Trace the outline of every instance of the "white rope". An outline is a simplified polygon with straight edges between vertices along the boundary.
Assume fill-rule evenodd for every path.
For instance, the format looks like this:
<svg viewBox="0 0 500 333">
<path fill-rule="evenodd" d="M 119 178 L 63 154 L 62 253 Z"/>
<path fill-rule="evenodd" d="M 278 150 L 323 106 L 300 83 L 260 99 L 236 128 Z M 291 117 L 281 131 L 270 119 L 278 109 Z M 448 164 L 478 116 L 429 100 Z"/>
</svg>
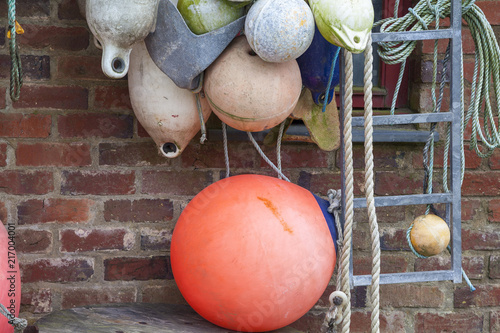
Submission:
<svg viewBox="0 0 500 333">
<path fill-rule="evenodd" d="M 225 177 L 226 178 L 230 177 L 230 167 L 229 162 L 228 147 L 227 130 L 227 126 L 223 121 L 222 124 L 223 142 L 224 152 L 225 162 L 225 166 L 226 170 Z"/>
<path fill-rule="evenodd" d="M 23 318 L 18 318 L 11 314 L 4 305 L 0 303 L 0 314 L 1 314 L 6 317 L 10 325 L 14 326 L 14 332 L 17 333 L 22 333 L 27 326 L 28 324 L 27 320 Z"/>
<path fill-rule="evenodd" d="M 348 333 L 350 330 L 350 320 L 351 314 L 349 268 L 351 257 L 352 231 L 353 223 L 353 202 L 354 198 L 353 187 L 353 163 L 352 140 L 352 110 L 353 106 L 352 102 L 353 86 L 353 67 L 352 54 L 348 51 L 344 49 L 345 67 L 345 92 L 344 99 L 345 103 L 344 118 L 344 148 L 345 170 L 345 188 L 346 186 L 345 201 L 344 244 L 341 254 L 341 289 L 347 297 L 347 301 L 342 316 L 342 333 Z"/>
<path fill-rule="evenodd" d="M 255 140 L 251 132 L 247 132 L 247 134 L 251 142 L 254 146 L 257 151 L 268 165 L 283 179 L 288 182 L 290 182 L 290 181 L 282 172 L 265 154 L 259 146 L 257 142 Z"/>
<path fill-rule="evenodd" d="M 365 111 L 364 115 L 365 137 L 364 143 L 365 149 L 365 191 L 371 236 L 372 250 L 372 280 L 370 288 L 371 311 L 371 333 L 379 333 L 379 305 L 380 301 L 379 297 L 380 263 L 380 240 L 374 198 L 374 178 L 373 145 L 372 92 L 373 54 L 371 34 L 370 34 L 367 46 L 365 50 L 364 75 L 364 105 Z"/>
<path fill-rule="evenodd" d="M 276 151 L 277 159 L 277 167 L 281 173 L 282 170 L 282 167 L 281 150 L 282 139 L 283 137 L 286 120 L 286 118 L 281 124 L 279 129 L 279 133 L 278 135 Z M 277 178 L 282 179 L 281 175 L 279 173 Z"/>
</svg>

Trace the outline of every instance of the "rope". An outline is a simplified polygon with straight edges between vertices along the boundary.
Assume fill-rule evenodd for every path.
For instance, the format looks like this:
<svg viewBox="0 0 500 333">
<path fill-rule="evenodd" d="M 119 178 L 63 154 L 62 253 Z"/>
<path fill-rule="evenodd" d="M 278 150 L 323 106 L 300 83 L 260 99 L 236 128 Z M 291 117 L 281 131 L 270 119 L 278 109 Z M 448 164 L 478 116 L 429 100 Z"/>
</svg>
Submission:
<svg viewBox="0 0 500 333">
<path fill-rule="evenodd" d="M 10 35 L 10 42 L 9 42 L 11 61 L 10 86 L 10 95 L 12 101 L 17 101 L 20 96 L 20 92 L 23 82 L 23 75 L 20 56 L 18 46 L 16 42 L 16 33 L 17 35 L 16 26 L 16 4 L 15 0 L 8 0 L 8 20 Z"/>
<path fill-rule="evenodd" d="M 227 130 L 227 126 L 223 121 L 222 124 L 223 142 L 224 152 L 225 162 L 225 166 L 226 170 L 225 177 L 226 178 L 230 177 L 230 167 L 229 162 L 228 147 Z"/>
<path fill-rule="evenodd" d="M 379 311 L 380 303 L 379 291 L 380 275 L 380 237 L 378 227 L 374 197 L 374 182 L 373 141 L 373 118 L 372 91 L 373 87 L 372 83 L 373 69 L 373 54 L 371 34 L 370 33 L 365 51 L 364 74 L 364 80 L 365 136 L 364 144 L 365 148 L 365 191 L 371 236 L 372 252 L 372 280 L 370 288 L 370 297 L 372 310 L 371 315 L 371 333 L 378 333 L 380 329 Z"/>
<path fill-rule="evenodd" d="M 290 181 L 282 172 L 265 154 L 259 146 L 257 142 L 255 140 L 251 132 L 247 132 L 247 134 L 250 140 L 260 155 L 264 160 L 276 173 L 283 179 L 288 182 L 290 182 Z"/>
<path fill-rule="evenodd" d="M 286 123 L 286 118 L 280 125 L 279 132 L 277 140 L 276 154 L 277 156 L 277 167 L 281 173 L 282 170 L 282 167 L 281 150 L 282 139 L 283 137 L 285 125 Z M 278 174 L 278 178 L 281 179 L 283 179 L 282 178 L 280 174 Z"/>
<path fill-rule="evenodd" d="M 340 47 L 338 47 L 334 55 L 329 76 L 327 87 L 325 93 L 325 98 L 323 103 L 322 110 L 323 114 L 326 110 L 326 107 L 328 103 L 329 95 L 330 91 L 336 64 L 338 57 L 340 53 Z"/>
<path fill-rule="evenodd" d="M 342 312 L 347 303 L 347 295 L 341 291 L 338 290 L 331 293 L 329 297 L 330 306 L 328 311 L 327 311 L 323 325 L 327 328 L 327 333 L 334 333 L 334 325 L 338 325 L 342 319 Z M 338 238 L 337 243 L 338 252 L 341 253 L 343 246 L 343 237 L 340 213 L 341 211 L 341 190 L 336 190 L 330 189 L 327 194 L 330 205 L 327 209 L 329 213 L 334 215 Z M 340 261 L 337 261 L 337 267 L 336 288 L 341 287 L 341 268 Z"/>
<path fill-rule="evenodd" d="M 341 332 L 345 333 L 350 331 L 350 323 L 351 311 L 350 294 L 349 267 L 351 259 L 352 232 L 353 222 L 353 202 L 354 198 L 353 187 L 353 172 L 352 123 L 352 114 L 353 106 L 352 102 L 353 86 L 353 66 L 352 53 L 344 49 L 345 65 L 345 90 L 344 135 L 345 176 L 346 187 L 345 200 L 344 242 L 341 254 L 341 289 L 347 297 L 347 301 L 342 315 Z"/>
<path fill-rule="evenodd" d="M 13 326 L 14 328 L 14 332 L 17 333 L 23 333 L 24 329 L 27 327 L 28 323 L 26 319 L 20 318 L 15 317 L 14 315 L 10 313 L 4 305 L 0 303 L 0 313 L 8 319 L 9 324 Z"/>
</svg>

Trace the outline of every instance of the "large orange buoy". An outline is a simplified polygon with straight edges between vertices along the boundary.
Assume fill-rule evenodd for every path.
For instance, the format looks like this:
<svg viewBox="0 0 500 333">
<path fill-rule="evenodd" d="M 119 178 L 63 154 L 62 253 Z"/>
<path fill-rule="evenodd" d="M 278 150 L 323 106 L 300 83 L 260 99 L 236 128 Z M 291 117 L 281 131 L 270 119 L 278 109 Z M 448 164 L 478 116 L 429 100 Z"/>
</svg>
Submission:
<svg viewBox="0 0 500 333">
<path fill-rule="evenodd" d="M 335 265 L 335 251 L 333 241 L 319 205 L 312 193 L 296 185 L 272 177 L 257 175 L 240 175 L 221 180 L 211 185 L 198 194 L 185 208 L 175 227 L 171 244 L 171 261 L 174 277 L 182 294 L 190 305 L 203 317 L 213 323 L 228 329 L 250 332 L 262 332 L 284 327 L 304 315 L 318 300 L 327 286 Z"/>
<path fill-rule="evenodd" d="M 21 282 L 18 263 L 15 250 L 15 232 L 12 226 L 5 226 L 0 222 L 0 303 L 4 305 L 10 313 L 11 319 L 19 315 L 21 291 Z M 13 333 L 14 329 L 12 325 L 8 323 L 8 319 L 2 315 L 0 315 L 0 332 L 5 333 Z"/>
<path fill-rule="evenodd" d="M 253 52 L 244 35 L 235 39 L 209 68 L 205 72 L 204 90 L 213 112 L 226 124 L 238 130 L 254 132 L 272 128 L 287 118 L 293 110 L 300 96 L 302 85 L 302 81 L 299 68 L 296 60 L 292 60 L 282 63 L 273 63 L 264 61 Z"/>
</svg>

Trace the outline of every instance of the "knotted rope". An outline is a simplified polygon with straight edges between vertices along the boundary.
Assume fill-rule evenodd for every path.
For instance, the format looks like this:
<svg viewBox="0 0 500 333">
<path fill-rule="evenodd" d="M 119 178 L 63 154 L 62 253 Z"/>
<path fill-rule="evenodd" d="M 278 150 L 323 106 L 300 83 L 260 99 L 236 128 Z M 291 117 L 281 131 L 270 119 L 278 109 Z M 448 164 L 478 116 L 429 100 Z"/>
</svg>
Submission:
<svg viewBox="0 0 500 333">
<path fill-rule="evenodd" d="M 14 332 L 17 333 L 23 333 L 24 329 L 26 328 L 28 324 L 27 320 L 22 318 L 18 318 L 11 314 L 8 310 L 4 305 L 0 303 L 0 313 L 6 317 L 10 325 L 14 326 Z"/>
</svg>

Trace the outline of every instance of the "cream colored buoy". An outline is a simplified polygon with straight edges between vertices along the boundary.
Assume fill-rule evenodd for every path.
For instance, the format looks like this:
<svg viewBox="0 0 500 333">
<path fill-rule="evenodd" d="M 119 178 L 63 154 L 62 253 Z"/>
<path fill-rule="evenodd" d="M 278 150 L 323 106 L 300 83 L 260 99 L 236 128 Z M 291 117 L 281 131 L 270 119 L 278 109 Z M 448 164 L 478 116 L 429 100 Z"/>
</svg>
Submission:
<svg viewBox="0 0 500 333">
<path fill-rule="evenodd" d="M 87 22 L 91 31 L 102 47 L 103 51 L 101 65 L 104 74 L 111 78 L 117 79 L 123 77 L 127 74 L 129 66 L 129 59 L 133 44 L 144 39 L 155 27 L 156 17 L 159 0 L 132 0 L 128 1 L 116 0 L 86 0 L 86 16 Z"/>
<path fill-rule="evenodd" d="M 238 130 L 254 132 L 271 128 L 282 122 L 293 110 L 300 96 L 302 85 L 299 67 L 295 59 L 284 63 L 273 63 L 264 61 L 254 53 L 244 35 L 236 38 L 206 71 L 204 89 L 212 109 L 217 116 L 228 125 Z"/>
<path fill-rule="evenodd" d="M 450 231 L 448 226 L 444 220 L 437 216 L 432 214 L 418 216 L 414 221 L 410 234 L 410 239 L 413 246 L 417 253 L 427 257 L 439 254 L 440 253 L 445 250 L 449 243 L 450 239 Z"/>
<path fill-rule="evenodd" d="M 302 0 L 259 0 L 250 8 L 245 21 L 245 34 L 251 47 L 260 57 L 266 61 L 275 62 L 283 62 L 298 58 L 301 55 L 307 50 L 313 40 L 315 29 L 314 17 L 308 5 Z"/>
<path fill-rule="evenodd" d="M 344 48 L 353 53 L 362 53 L 366 47 L 374 22 L 374 8 L 371 0 L 342 0 L 338 1 L 324 0 L 309 0 L 309 4 L 313 13 L 318 29 L 324 38 L 333 44 Z"/>
<path fill-rule="evenodd" d="M 163 156 L 170 158 L 177 157 L 201 128 L 195 96 L 191 91 L 177 87 L 174 82 L 157 67 L 149 55 L 144 42 L 140 42 L 134 46 L 131 56 L 129 76 L 128 77 L 130 98 L 134 112 L 138 120 L 155 142 Z M 204 120 L 208 119 L 211 111 L 206 98 L 200 98 Z"/>
</svg>

